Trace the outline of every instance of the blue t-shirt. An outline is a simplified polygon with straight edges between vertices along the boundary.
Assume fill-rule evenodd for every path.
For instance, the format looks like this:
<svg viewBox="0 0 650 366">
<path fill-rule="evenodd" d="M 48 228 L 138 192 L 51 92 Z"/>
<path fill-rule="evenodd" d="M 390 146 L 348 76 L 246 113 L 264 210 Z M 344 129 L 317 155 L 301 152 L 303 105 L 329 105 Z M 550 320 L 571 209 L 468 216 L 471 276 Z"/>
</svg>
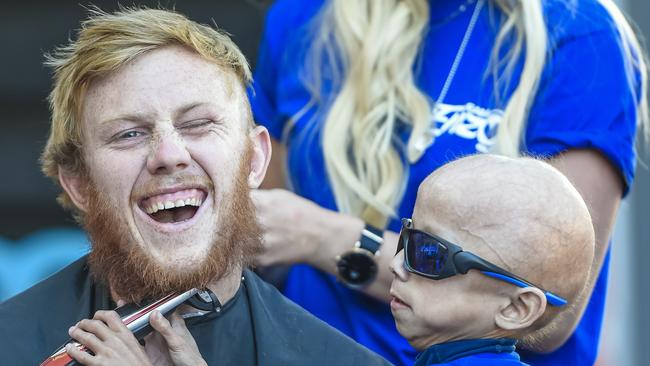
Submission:
<svg viewBox="0 0 650 366">
<path fill-rule="evenodd" d="M 546 0 L 544 4 L 550 40 L 550 56 L 543 72 L 538 91 L 530 112 L 523 151 L 538 156 L 552 156 L 571 148 L 590 148 L 598 150 L 617 168 L 625 182 L 625 193 L 633 179 L 635 163 L 634 139 L 636 131 L 636 110 L 634 98 L 627 84 L 616 30 L 606 11 L 594 0 L 577 1 L 575 11 L 567 9 L 562 0 Z M 398 208 L 398 217 L 389 223 L 388 230 L 399 231 L 399 217 L 411 217 L 418 186 L 433 170 L 457 157 L 489 150 L 503 112 L 494 97 L 492 79 L 485 76 L 495 35 L 495 8 L 484 6 L 448 93 L 438 107 L 430 127 L 437 138 L 419 160 L 408 167 L 408 179 L 404 196 Z M 325 0 L 278 0 L 268 13 L 251 95 L 252 108 L 256 121 L 265 126 L 276 139 L 282 140 L 287 122 L 310 101 L 310 95 L 303 84 L 305 56 L 313 29 L 313 20 Z M 314 314 L 397 365 L 412 365 L 416 353 L 398 333 L 388 305 L 343 286 L 332 276 L 307 265 L 294 265 L 289 273 L 284 294 Z M 319 127 L 324 117 L 311 108 L 298 119 L 286 134 L 288 169 L 294 191 L 326 208 L 337 210 L 328 180 L 321 146 Z M 446 22 L 435 23 L 451 14 L 464 0 L 431 1 L 430 28 L 423 41 L 421 60 L 417 66 L 417 85 L 433 99 L 438 98 L 471 16 L 471 9 Z M 583 318 L 569 341 L 558 351 L 545 355 L 521 355 L 524 361 L 537 365 L 568 364 L 593 364 L 596 356 L 606 290 L 608 255 Z M 515 70 L 512 85 L 518 81 L 521 64 Z M 327 79 L 323 84 L 323 93 L 332 93 Z M 408 131 L 398 130 L 398 134 L 406 137 Z"/>
</svg>

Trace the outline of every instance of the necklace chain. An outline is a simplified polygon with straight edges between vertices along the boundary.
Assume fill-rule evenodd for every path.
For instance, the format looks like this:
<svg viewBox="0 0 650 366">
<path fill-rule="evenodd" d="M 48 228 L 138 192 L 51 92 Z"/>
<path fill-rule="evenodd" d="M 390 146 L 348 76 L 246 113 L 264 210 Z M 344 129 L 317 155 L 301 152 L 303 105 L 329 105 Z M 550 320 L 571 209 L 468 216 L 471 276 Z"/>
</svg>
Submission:
<svg viewBox="0 0 650 366">
<path fill-rule="evenodd" d="M 437 109 L 439 104 L 443 102 L 453 81 L 459 65 L 461 61 L 470 38 L 477 21 L 485 0 L 473 0 L 477 2 L 473 12 L 473 13 L 453 62 L 444 84 L 438 97 L 434 104 L 433 109 L 434 114 Z M 433 143 L 434 135 L 433 129 L 427 129 L 422 137 L 414 145 L 415 156 L 413 161 L 417 161 L 421 157 L 423 152 Z"/>
<path fill-rule="evenodd" d="M 459 6 L 452 12 L 448 15 L 442 18 L 435 20 L 431 21 L 430 24 L 437 28 L 442 26 L 454 19 L 458 16 L 463 13 L 473 4 L 478 0 L 467 0 Z"/>
<path fill-rule="evenodd" d="M 436 104 L 442 103 L 444 100 L 454 78 L 458 67 L 461 61 L 468 43 L 473 31 L 484 3 L 484 0 L 478 0 L 475 7 L 471 18 L 464 35 L 451 67 L 444 84 L 439 96 L 436 101 Z"/>
</svg>

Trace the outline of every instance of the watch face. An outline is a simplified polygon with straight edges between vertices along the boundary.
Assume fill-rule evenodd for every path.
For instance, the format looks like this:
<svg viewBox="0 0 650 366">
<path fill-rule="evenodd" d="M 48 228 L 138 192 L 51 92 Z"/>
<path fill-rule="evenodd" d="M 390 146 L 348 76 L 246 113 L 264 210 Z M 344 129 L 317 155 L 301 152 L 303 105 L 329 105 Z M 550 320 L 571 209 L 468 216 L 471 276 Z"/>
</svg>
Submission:
<svg viewBox="0 0 650 366">
<path fill-rule="evenodd" d="M 343 255 L 337 264 L 340 277 L 349 285 L 355 286 L 361 286 L 368 283 L 373 280 L 377 272 L 377 266 L 372 256 L 358 251 L 353 251 Z"/>
</svg>

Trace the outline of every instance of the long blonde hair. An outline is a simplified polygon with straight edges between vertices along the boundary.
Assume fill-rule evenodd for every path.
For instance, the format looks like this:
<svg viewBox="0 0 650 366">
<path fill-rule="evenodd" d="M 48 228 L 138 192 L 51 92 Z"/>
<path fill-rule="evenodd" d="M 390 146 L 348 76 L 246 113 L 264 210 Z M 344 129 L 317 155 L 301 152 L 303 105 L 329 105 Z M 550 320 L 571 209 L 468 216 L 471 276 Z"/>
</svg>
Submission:
<svg viewBox="0 0 650 366">
<path fill-rule="evenodd" d="M 433 117 L 433 101 L 416 86 L 413 65 L 417 65 L 420 47 L 429 19 L 428 0 L 330 0 L 318 15 L 309 55 L 306 84 L 312 95 L 312 101 L 306 108 L 316 105 L 327 113 L 322 128 L 322 145 L 328 176 L 339 211 L 357 216 L 374 225 L 384 227 L 389 219 L 394 216 L 407 182 L 408 164 L 416 162 L 434 139 L 428 126 Z M 504 17 L 496 37 L 491 56 L 489 71 L 495 81 L 495 95 L 498 101 L 503 87 L 509 83 L 515 67 L 523 56 L 523 68 L 513 92 L 508 99 L 495 139 L 495 151 L 508 156 L 517 156 L 523 140 L 528 114 L 548 55 L 548 39 L 541 1 L 517 0 L 492 0 Z M 611 0 L 600 0 L 618 26 L 630 88 L 637 98 L 639 125 L 645 125 L 648 132 L 647 74 L 639 43 L 625 18 Z M 410 125 L 411 132 L 406 146 L 402 146 L 395 134 L 397 120 Z M 335 93 L 331 98 L 320 94 L 324 69 Z M 642 95 L 635 94 L 635 71 L 641 74 Z M 296 121 L 304 112 L 304 108 L 294 117 Z M 509 46 L 505 53 L 503 45 Z"/>
</svg>

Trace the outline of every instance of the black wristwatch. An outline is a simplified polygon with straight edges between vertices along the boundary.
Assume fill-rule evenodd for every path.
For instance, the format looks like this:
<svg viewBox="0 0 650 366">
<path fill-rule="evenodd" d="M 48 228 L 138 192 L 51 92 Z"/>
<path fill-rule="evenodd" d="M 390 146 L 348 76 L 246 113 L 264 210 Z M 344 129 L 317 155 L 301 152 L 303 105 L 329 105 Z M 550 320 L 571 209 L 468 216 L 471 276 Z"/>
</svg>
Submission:
<svg viewBox="0 0 650 366">
<path fill-rule="evenodd" d="M 356 289 L 362 288 L 370 284 L 376 277 L 378 269 L 375 257 L 379 255 L 379 249 L 383 241 L 383 231 L 370 225 L 366 225 L 359 239 L 351 250 L 344 253 L 336 257 L 339 279 L 349 287 Z"/>
</svg>

